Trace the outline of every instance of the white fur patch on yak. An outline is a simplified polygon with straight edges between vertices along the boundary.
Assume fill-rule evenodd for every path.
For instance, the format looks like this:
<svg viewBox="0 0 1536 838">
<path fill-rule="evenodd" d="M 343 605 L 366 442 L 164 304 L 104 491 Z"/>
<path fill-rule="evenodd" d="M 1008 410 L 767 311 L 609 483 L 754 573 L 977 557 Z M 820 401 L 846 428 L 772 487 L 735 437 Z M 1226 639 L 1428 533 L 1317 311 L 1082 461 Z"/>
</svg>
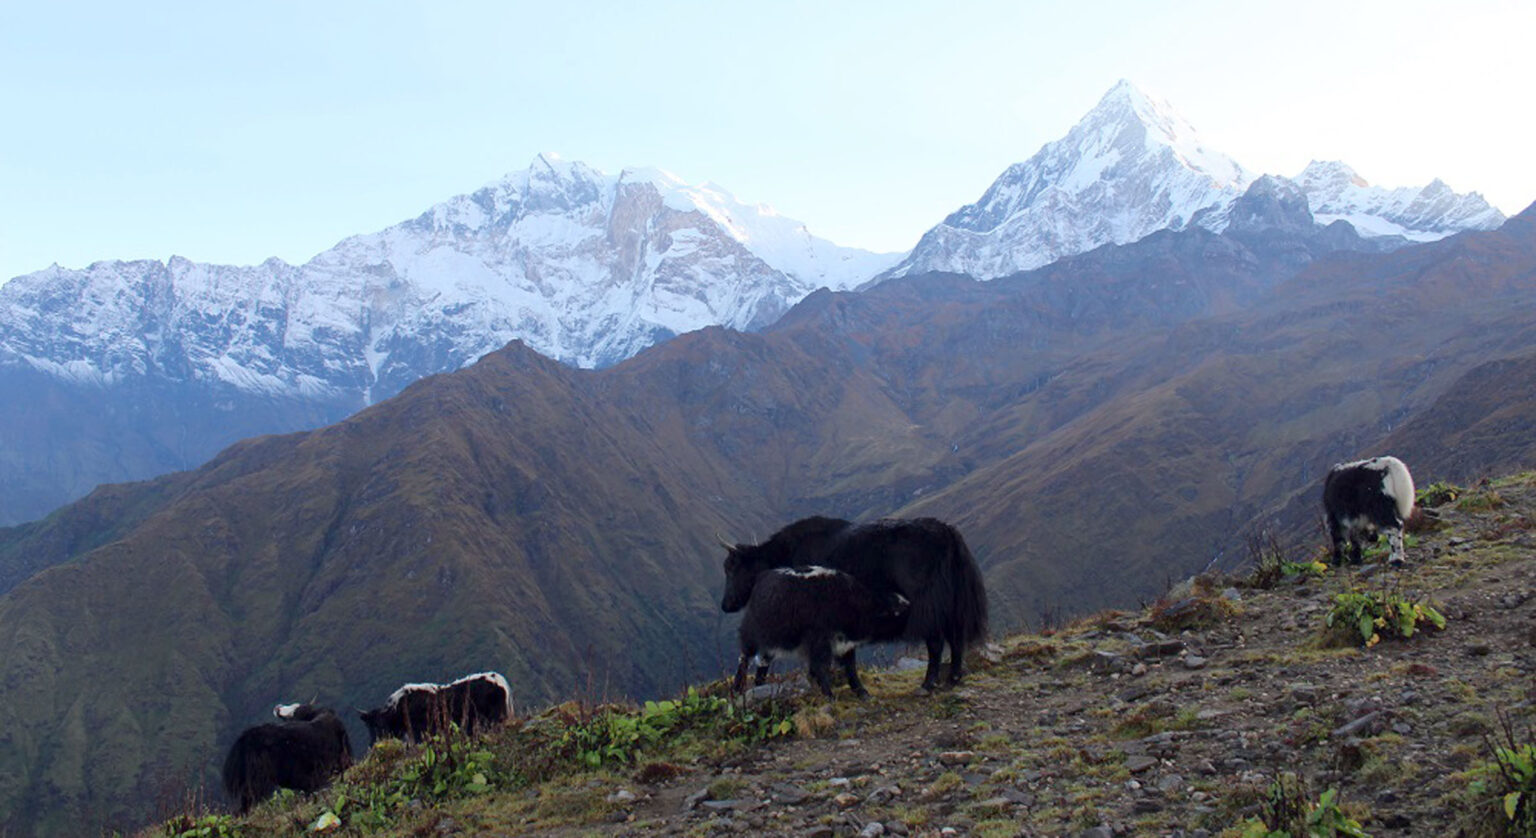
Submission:
<svg viewBox="0 0 1536 838">
<path fill-rule="evenodd" d="M 1411 514 L 1414 506 L 1416 490 L 1411 474 L 1405 464 L 1398 458 L 1391 456 L 1381 456 L 1335 465 L 1332 470 L 1346 469 L 1358 467 L 1383 472 L 1382 483 L 1382 492 L 1394 500 L 1399 518 L 1406 521 Z"/>
<path fill-rule="evenodd" d="M 831 568 L 820 566 L 810 566 L 803 568 L 776 568 L 773 572 L 798 578 L 819 578 L 836 576 L 839 572 Z"/>
<path fill-rule="evenodd" d="M 303 703 L 293 703 L 291 704 L 282 704 L 276 705 L 273 709 L 274 716 L 281 719 L 291 719 L 296 711 Z"/>
</svg>

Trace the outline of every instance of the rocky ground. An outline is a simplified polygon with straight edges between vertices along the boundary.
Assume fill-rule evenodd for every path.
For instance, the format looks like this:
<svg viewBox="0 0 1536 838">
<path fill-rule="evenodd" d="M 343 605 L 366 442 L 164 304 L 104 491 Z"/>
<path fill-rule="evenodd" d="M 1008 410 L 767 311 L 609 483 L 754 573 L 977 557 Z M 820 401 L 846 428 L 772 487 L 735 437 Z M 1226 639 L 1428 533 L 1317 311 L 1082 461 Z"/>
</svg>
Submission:
<svg viewBox="0 0 1536 838">
<path fill-rule="evenodd" d="M 271 804 L 223 831 L 169 834 L 266 835 L 320 827 L 317 812 L 339 810 L 336 834 L 634 836 L 658 835 L 909 836 L 1161 836 L 1264 835 L 1248 828 L 1280 784 L 1301 808 L 1314 807 L 1334 788 L 1338 816 L 1357 820 L 1366 835 L 1489 835 L 1477 819 L 1498 811 L 1499 798 L 1468 791 L 1477 769 L 1511 730 L 1519 743 L 1536 740 L 1536 474 L 1525 474 L 1427 500 L 1403 570 L 1371 564 L 1342 569 L 1303 566 L 1317 555 L 1293 556 L 1292 573 L 1191 580 L 1141 612 L 1105 612 L 1049 633 L 1011 635 L 990 645 L 960 688 L 929 696 L 917 693 L 917 671 L 869 672 L 870 700 L 858 701 L 842 686 L 831 703 L 802 695 L 792 721 L 799 734 L 756 747 L 678 748 L 658 762 L 617 765 L 595 772 L 565 769 L 532 786 L 476 779 L 474 795 L 384 803 L 389 817 L 372 828 L 334 798 L 372 796 L 364 782 L 415 752 L 399 747 L 372 755 L 326 795 Z M 1351 590 L 1397 594 L 1442 612 L 1445 628 L 1363 646 L 1354 625 L 1337 634 L 1325 625 L 1338 593 Z M 804 675 L 793 666 L 777 687 L 804 692 Z M 507 730 L 507 742 L 541 721 L 528 720 Z"/>
<path fill-rule="evenodd" d="M 1342 808 L 1372 834 L 1453 835 L 1466 826 L 1465 769 L 1488 756 L 1487 736 L 1497 733 L 1503 712 L 1529 742 L 1536 686 L 1536 488 L 1529 476 L 1500 481 L 1428 510 L 1441 528 L 1418 533 L 1404 571 L 1376 566 L 1285 578 L 1266 591 L 1223 580 L 1218 587 L 1189 586 L 1140 614 L 1101 614 L 1049 635 L 1005 638 L 960 689 L 930 697 L 912 694 L 917 673 L 876 675 L 873 700 L 860 703 L 843 691 L 832 705 L 817 709 L 819 735 L 759 749 L 730 765 L 690 773 L 663 784 L 609 786 L 610 822 L 555 829 L 563 834 L 946 835 L 1215 835 L 1251 816 L 1278 774 L 1295 772 L 1313 797 L 1337 787 Z M 1444 630 L 1373 645 L 1330 646 L 1323 626 L 1335 593 L 1348 587 L 1399 591 L 1411 599 L 1436 604 L 1448 619 Z"/>
</svg>

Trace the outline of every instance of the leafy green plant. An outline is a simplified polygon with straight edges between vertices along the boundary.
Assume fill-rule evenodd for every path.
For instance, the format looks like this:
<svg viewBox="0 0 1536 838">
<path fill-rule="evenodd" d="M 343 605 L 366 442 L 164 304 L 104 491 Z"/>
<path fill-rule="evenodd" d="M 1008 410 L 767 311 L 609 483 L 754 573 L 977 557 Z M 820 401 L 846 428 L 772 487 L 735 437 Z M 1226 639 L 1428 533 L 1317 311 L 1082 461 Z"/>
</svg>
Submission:
<svg viewBox="0 0 1536 838">
<path fill-rule="evenodd" d="M 1326 616 L 1326 627 L 1347 637 L 1357 637 L 1364 647 L 1374 646 L 1384 637 L 1410 638 L 1423 626 L 1444 629 L 1446 619 L 1438 610 L 1428 604 L 1412 601 L 1395 592 L 1367 592 L 1353 590 L 1334 595 L 1335 605 Z"/>
<path fill-rule="evenodd" d="M 1473 799 L 1474 816 L 1480 816 L 1484 827 L 1494 836 L 1536 836 L 1536 741 L 1518 741 L 1508 716 L 1500 712 L 1498 737 L 1483 737 L 1491 757 L 1468 772 L 1474 778 L 1469 785 L 1469 792 Z"/>
<path fill-rule="evenodd" d="M 224 814 L 216 815 L 211 814 L 196 818 L 185 815 L 174 818 L 164 824 L 164 834 L 169 838 L 239 838 L 242 834 L 241 829 L 232 816 Z"/>
<path fill-rule="evenodd" d="M 606 710 L 586 722 L 569 726 L 556 744 L 570 752 L 586 768 L 595 769 L 607 763 L 633 763 L 640 760 L 666 737 L 682 729 L 714 727 L 727 738 L 753 744 L 791 733 L 795 728 L 785 709 L 772 702 L 750 709 L 719 696 L 707 696 L 690 687 L 683 697 L 674 700 L 648 701 L 635 711 Z"/>
<path fill-rule="evenodd" d="M 1416 494 L 1416 505 L 1423 507 L 1437 507 L 1456 500 L 1466 491 L 1462 488 L 1443 481 L 1438 481 L 1418 490 Z"/>
<path fill-rule="evenodd" d="M 1329 789 L 1321 794 L 1314 805 L 1311 801 L 1304 782 L 1294 774 L 1286 773 L 1276 778 L 1260 806 L 1261 816 L 1244 821 L 1237 832 L 1243 838 L 1369 838 L 1361 824 L 1340 809 L 1337 789 Z"/>
<path fill-rule="evenodd" d="M 1280 566 L 1280 573 L 1287 578 L 1305 577 L 1310 578 L 1323 578 L 1329 573 L 1329 565 L 1317 559 L 1305 562 L 1299 562 L 1283 561 Z"/>
<path fill-rule="evenodd" d="M 1387 540 L 1379 538 L 1376 542 L 1365 547 L 1362 551 L 1362 561 L 1369 563 L 1386 558 L 1390 551 L 1390 546 Z M 1416 548 L 1419 544 L 1418 536 L 1407 532 L 1404 536 L 1403 545 L 1405 550 Z"/>
</svg>

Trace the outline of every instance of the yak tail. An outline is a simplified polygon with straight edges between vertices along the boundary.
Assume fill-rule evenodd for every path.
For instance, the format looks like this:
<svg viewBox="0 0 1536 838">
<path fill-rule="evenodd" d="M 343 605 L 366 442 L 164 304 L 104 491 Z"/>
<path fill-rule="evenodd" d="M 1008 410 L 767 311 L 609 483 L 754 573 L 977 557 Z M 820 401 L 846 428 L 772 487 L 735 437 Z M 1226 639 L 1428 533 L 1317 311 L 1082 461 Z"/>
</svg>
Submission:
<svg viewBox="0 0 1536 838">
<path fill-rule="evenodd" d="M 946 557 L 947 573 L 951 587 L 946 634 L 960 639 L 968 645 L 985 641 L 988 631 L 988 601 L 981 572 L 970 550 L 958 530 L 949 526 L 950 542 Z"/>
<path fill-rule="evenodd" d="M 227 795 L 235 801 L 241 814 L 247 812 L 256 800 L 262 799 L 276 788 L 272 778 L 272 771 L 267 754 L 253 753 L 242 739 L 229 753 L 223 765 L 222 782 Z"/>
</svg>

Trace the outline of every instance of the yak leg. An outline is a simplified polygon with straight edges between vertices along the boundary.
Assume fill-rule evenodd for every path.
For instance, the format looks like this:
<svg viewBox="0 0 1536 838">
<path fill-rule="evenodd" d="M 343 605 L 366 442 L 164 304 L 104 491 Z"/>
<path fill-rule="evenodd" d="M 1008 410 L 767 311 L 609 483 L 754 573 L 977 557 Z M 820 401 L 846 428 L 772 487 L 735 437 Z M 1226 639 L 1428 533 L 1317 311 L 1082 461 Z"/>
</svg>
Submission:
<svg viewBox="0 0 1536 838">
<path fill-rule="evenodd" d="M 1346 539 L 1346 535 L 1337 519 L 1330 515 L 1327 522 L 1329 534 L 1332 544 L 1332 558 L 1334 567 L 1342 567 L 1345 561 L 1345 553 L 1344 546 Z"/>
<path fill-rule="evenodd" d="M 948 637 L 948 643 L 950 650 L 950 664 L 948 681 L 950 685 L 958 685 L 962 679 L 965 642 L 958 634 Z"/>
<path fill-rule="evenodd" d="M 850 688 L 858 698 L 867 698 L 869 694 L 860 679 L 857 672 L 854 648 L 850 650 L 837 658 L 844 669 Z"/>
<path fill-rule="evenodd" d="M 808 643 L 806 651 L 808 674 L 810 678 L 829 699 L 833 696 L 830 675 L 830 667 L 832 655 L 830 644 L 830 638 L 818 638 L 812 642 Z"/>
<path fill-rule="evenodd" d="M 757 665 L 754 676 L 754 686 L 761 686 L 766 683 L 773 657 L 759 652 L 757 658 Z"/>
<path fill-rule="evenodd" d="M 1405 563 L 1403 527 L 1399 525 L 1389 531 L 1388 536 L 1390 550 L 1389 557 L 1389 564 L 1393 566 L 1400 566 Z"/>
<path fill-rule="evenodd" d="M 935 633 L 925 638 L 928 655 L 928 663 L 925 678 L 920 688 L 931 693 L 938 688 L 939 674 L 943 654 L 944 642 L 942 634 Z"/>
<path fill-rule="evenodd" d="M 732 682 L 732 692 L 742 692 L 745 685 L 746 671 L 749 663 L 755 655 L 755 652 L 747 649 L 743 649 L 740 656 L 737 671 Z M 758 684 L 762 683 L 759 679 Z"/>
</svg>

